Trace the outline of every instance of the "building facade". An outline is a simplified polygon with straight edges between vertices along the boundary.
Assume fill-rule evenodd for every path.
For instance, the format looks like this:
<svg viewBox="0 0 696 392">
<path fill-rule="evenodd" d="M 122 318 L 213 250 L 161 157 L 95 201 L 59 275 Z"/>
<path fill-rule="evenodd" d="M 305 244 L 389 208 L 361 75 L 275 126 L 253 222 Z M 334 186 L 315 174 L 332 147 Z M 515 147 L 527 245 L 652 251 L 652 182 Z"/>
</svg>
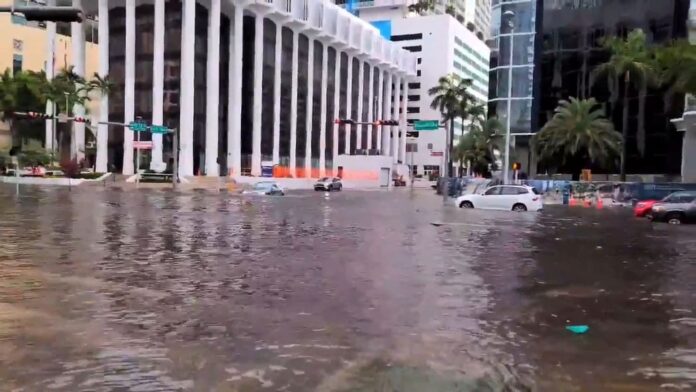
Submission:
<svg viewBox="0 0 696 392">
<path fill-rule="evenodd" d="M 685 97 L 684 110 L 680 117 L 672 120 L 678 131 L 683 133 L 682 151 L 681 172 L 682 182 L 696 182 L 696 97 L 690 94 Z M 696 0 L 690 0 L 689 18 L 687 23 L 688 31 L 688 37 L 691 44 L 696 46 Z"/>
<path fill-rule="evenodd" d="M 587 0 L 579 1 L 557 0 L 545 0 L 543 9 L 540 59 L 541 71 L 539 83 L 542 87 L 538 99 L 537 123 L 540 128 L 551 118 L 559 100 L 570 97 L 587 98 L 593 97 L 605 105 L 607 115 L 620 132 L 623 127 L 623 104 L 629 105 L 626 166 L 628 174 L 655 174 L 678 175 L 681 169 L 682 134 L 676 131 L 669 120 L 680 115 L 683 109 L 682 97 L 669 97 L 663 88 L 649 87 L 645 93 L 645 99 L 641 99 L 640 89 L 630 85 L 628 103 L 621 99 L 613 100 L 608 78 L 600 78 L 592 83 L 591 74 L 598 65 L 608 61 L 611 54 L 601 46 L 603 38 L 610 36 L 624 37 L 634 29 L 641 29 L 645 32 L 649 46 L 661 45 L 687 36 L 687 25 L 689 0 Z M 619 91 L 623 91 L 625 85 L 621 82 Z M 613 170 L 618 172 L 618 164 Z"/>
<path fill-rule="evenodd" d="M 101 121 L 129 123 L 139 118 L 176 129 L 179 137 L 179 174 L 186 176 L 205 174 L 261 175 L 262 161 L 284 167 L 292 177 L 323 176 L 337 171 L 334 156 L 366 152 L 392 156 L 395 163 L 404 157 L 406 120 L 398 112 L 406 103 L 390 93 L 392 88 L 406 92 L 410 78 L 416 76 L 416 57 L 380 36 L 376 28 L 327 1 L 321 0 L 168 0 L 164 1 L 100 0 L 85 7 L 99 15 L 99 72 L 110 77 L 118 86 L 100 114 Z M 97 171 L 112 166 L 130 175 L 134 172 L 134 134 L 129 129 L 99 125 Z M 172 136 L 142 134 L 143 140 L 152 139 L 151 168 L 161 168 L 170 164 L 172 155 Z M 400 126 L 340 126 L 334 123 L 335 118 L 362 119 L 368 123 L 378 119 L 399 119 Z"/>
<path fill-rule="evenodd" d="M 67 23 L 45 23 L 28 21 L 20 15 L 12 15 L 3 13 L 0 17 L 0 30 L 4 37 L 0 42 L 0 73 L 8 69 L 13 72 L 26 71 L 44 71 L 49 76 L 75 65 L 71 34 L 71 25 Z M 85 39 L 85 69 L 86 75 L 91 75 L 98 70 L 98 45 L 96 27 L 96 21 L 87 20 L 82 25 L 83 32 Z M 0 149 L 9 148 L 12 140 L 6 123 L 0 122 Z M 47 147 L 51 148 L 52 138 L 49 138 Z M 0 3 L 7 6 L 10 0 Z M 41 3 L 31 3 L 37 5 Z"/>
<path fill-rule="evenodd" d="M 407 117 L 409 123 L 419 120 L 441 120 L 441 114 L 430 106 L 433 98 L 428 93 L 429 89 L 436 86 L 440 77 L 453 74 L 465 79 L 473 80 L 469 91 L 481 105 L 485 105 L 488 99 L 488 84 L 490 48 L 472 32 L 448 14 L 395 19 L 391 21 L 392 41 L 417 56 L 417 75 L 410 83 L 408 92 Z M 446 129 L 434 131 L 411 132 L 407 145 L 406 163 L 411 166 L 412 173 L 425 176 L 436 173 L 443 173 L 444 153 L 446 146 Z M 455 120 L 455 143 L 465 130 L 461 121 Z"/>
</svg>

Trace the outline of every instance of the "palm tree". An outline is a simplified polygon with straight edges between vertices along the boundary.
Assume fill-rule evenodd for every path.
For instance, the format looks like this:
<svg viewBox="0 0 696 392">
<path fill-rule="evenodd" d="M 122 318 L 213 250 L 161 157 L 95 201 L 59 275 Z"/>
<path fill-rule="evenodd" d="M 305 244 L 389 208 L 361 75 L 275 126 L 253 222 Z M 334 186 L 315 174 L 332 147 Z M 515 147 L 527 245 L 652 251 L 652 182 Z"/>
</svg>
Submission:
<svg viewBox="0 0 696 392">
<path fill-rule="evenodd" d="M 2 120 L 8 123 L 12 137 L 12 145 L 17 146 L 21 145 L 21 139 L 17 125 L 14 120 L 15 112 L 44 112 L 46 98 L 45 94 L 46 78 L 44 72 L 23 71 L 12 73 L 8 68 L 0 76 L 0 116 Z"/>
<path fill-rule="evenodd" d="M 637 135 L 639 153 L 644 154 L 645 148 L 645 135 L 644 122 L 645 100 L 648 85 L 655 84 L 657 73 L 647 46 L 645 33 L 638 28 L 629 33 L 625 40 L 617 37 L 610 37 L 604 40 L 603 46 L 611 52 L 611 56 L 609 60 L 595 68 L 591 75 L 591 84 L 595 83 L 598 78 L 603 76 L 607 78 L 611 93 L 612 110 L 616 105 L 620 83 L 623 81 L 623 103 L 622 132 L 623 140 L 626 141 L 628 134 L 629 94 L 631 85 L 635 84 L 639 90 L 639 110 L 638 114 L 639 124 Z M 626 166 L 627 144 L 623 142 L 623 148 L 621 152 L 621 180 L 626 181 Z"/>
<path fill-rule="evenodd" d="M 450 159 L 448 162 L 448 176 L 452 176 L 452 162 L 451 155 L 453 143 L 454 127 L 454 120 L 458 117 L 462 117 L 462 124 L 468 116 L 468 111 L 475 99 L 467 90 L 473 82 L 469 79 L 463 79 L 454 74 L 441 77 L 438 81 L 438 84 L 427 91 L 433 98 L 430 107 L 436 109 L 440 112 L 444 121 L 449 121 L 449 143 L 448 147 L 450 154 Z"/>
<path fill-rule="evenodd" d="M 435 0 L 418 0 L 417 2 L 408 6 L 408 10 L 411 12 L 414 12 L 420 15 L 422 15 L 430 11 L 434 10 L 435 6 Z"/>
<path fill-rule="evenodd" d="M 48 83 L 46 90 L 46 95 L 49 100 L 55 103 L 56 107 L 56 113 L 63 113 L 68 116 L 73 115 L 73 107 L 78 104 L 84 107 L 89 100 L 90 102 L 89 91 L 94 87 L 82 77 L 76 74 L 71 66 L 62 70 L 51 80 Z M 62 147 L 64 138 L 68 130 L 64 129 L 59 134 L 59 140 L 58 145 Z M 74 134 L 72 139 L 74 144 L 75 139 Z"/>
<path fill-rule="evenodd" d="M 669 93 L 680 93 L 696 95 L 696 46 L 692 45 L 687 41 L 680 40 L 655 50 L 655 60 L 661 83 L 669 87 Z"/>
<path fill-rule="evenodd" d="M 594 164 L 604 165 L 617 155 L 621 155 L 623 142 L 622 135 L 615 131 L 613 123 L 605 118 L 595 98 L 580 100 L 570 97 L 570 101 L 562 100 L 556 109 L 554 115 L 544 126 L 541 130 L 532 137 L 532 146 L 540 161 L 578 164 L 583 168 L 589 168 Z M 574 170 L 573 176 L 579 175 L 579 170 Z"/>
<path fill-rule="evenodd" d="M 115 83 L 111 81 L 108 75 L 102 76 L 97 73 L 94 73 L 92 80 L 90 80 L 88 84 L 91 91 L 97 91 L 101 97 L 108 97 L 114 91 L 115 87 Z"/>
</svg>

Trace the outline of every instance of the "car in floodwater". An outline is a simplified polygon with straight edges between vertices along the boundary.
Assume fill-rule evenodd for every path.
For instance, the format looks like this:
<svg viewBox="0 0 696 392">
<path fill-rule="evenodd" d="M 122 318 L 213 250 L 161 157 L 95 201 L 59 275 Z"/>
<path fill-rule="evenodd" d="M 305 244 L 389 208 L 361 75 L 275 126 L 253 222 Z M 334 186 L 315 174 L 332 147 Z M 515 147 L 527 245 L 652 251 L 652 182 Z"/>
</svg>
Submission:
<svg viewBox="0 0 696 392">
<path fill-rule="evenodd" d="M 456 199 L 456 205 L 461 208 L 473 208 L 502 210 L 522 212 L 523 211 L 539 211 L 543 209 L 543 202 L 542 197 L 536 189 L 532 187 L 521 185 L 499 185 L 490 187 L 483 192 L 463 195 Z"/>
<path fill-rule="evenodd" d="M 243 191 L 243 194 L 248 195 L 262 195 L 277 196 L 281 196 L 286 195 L 284 191 L 277 183 L 270 181 L 263 181 L 257 183 L 253 185 L 252 189 Z"/>
<path fill-rule="evenodd" d="M 689 192 L 686 191 L 682 192 L 676 192 L 659 202 L 655 203 L 652 207 L 650 218 L 653 222 L 665 222 L 676 225 L 684 223 L 696 223 L 696 192 L 692 191 Z"/>
<path fill-rule="evenodd" d="M 314 191 L 325 191 L 329 192 L 334 191 L 342 191 L 342 184 L 341 179 L 337 177 L 333 178 L 327 177 L 323 177 L 318 180 L 314 185 Z"/>
</svg>

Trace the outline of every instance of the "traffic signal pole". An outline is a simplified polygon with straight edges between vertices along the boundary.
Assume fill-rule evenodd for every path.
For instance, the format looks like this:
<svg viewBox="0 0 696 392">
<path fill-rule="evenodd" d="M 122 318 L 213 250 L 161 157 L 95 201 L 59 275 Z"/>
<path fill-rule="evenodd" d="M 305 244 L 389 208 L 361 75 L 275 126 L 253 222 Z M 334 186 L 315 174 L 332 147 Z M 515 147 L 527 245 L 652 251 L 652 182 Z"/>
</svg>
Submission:
<svg viewBox="0 0 696 392">
<path fill-rule="evenodd" d="M 81 9 L 76 7 L 54 6 L 13 6 L 4 6 L 0 7 L 0 13 L 22 14 L 28 21 L 42 21 L 65 22 L 83 22 L 83 13 Z"/>
</svg>

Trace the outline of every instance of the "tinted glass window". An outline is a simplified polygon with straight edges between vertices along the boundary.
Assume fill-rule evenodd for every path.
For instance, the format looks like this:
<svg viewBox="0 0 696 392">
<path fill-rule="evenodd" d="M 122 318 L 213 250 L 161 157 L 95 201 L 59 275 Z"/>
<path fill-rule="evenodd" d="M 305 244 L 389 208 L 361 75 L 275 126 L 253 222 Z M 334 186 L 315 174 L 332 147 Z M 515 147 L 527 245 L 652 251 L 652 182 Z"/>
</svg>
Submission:
<svg viewBox="0 0 696 392">
<path fill-rule="evenodd" d="M 520 191 L 524 191 L 521 193 L 526 193 L 526 190 L 516 187 L 502 187 L 502 195 L 515 195 L 520 194 Z"/>
<path fill-rule="evenodd" d="M 488 189 L 485 193 L 485 195 L 500 195 L 501 191 L 501 187 L 496 187 Z"/>
</svg>

